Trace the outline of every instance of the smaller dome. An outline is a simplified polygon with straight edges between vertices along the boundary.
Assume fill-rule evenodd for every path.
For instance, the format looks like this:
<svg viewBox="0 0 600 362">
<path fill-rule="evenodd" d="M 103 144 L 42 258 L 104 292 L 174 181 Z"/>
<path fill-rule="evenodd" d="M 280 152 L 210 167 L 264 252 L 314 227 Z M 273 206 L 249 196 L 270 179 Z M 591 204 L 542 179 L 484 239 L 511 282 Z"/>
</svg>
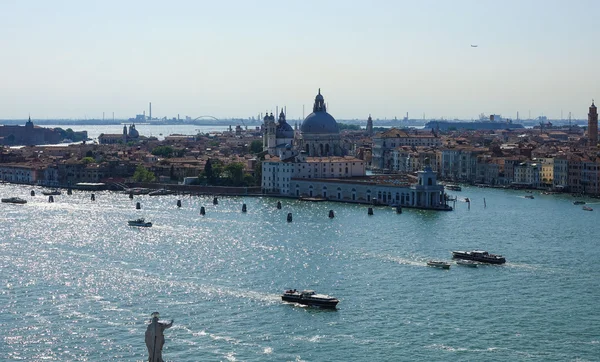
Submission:
<svg viewBox="0 0 600 362">
<path fill-rule="evenodd" d="M 284 123 L 279 123 L 276 129 L 276 137 L 279 138 L 294 138 L 294 131 L 292 127 L 286 122 L 282 122 Z"/>
</svg>

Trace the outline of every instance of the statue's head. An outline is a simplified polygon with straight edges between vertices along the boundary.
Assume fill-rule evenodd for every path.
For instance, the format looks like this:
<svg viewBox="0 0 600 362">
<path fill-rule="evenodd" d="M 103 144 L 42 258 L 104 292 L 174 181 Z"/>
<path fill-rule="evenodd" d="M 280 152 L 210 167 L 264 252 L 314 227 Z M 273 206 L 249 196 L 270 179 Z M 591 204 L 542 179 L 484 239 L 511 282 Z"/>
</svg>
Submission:
<svg viewBox="0 0 600 362">
<path fill-rule="evenodd" d="M 151 315 L 152 318 L 154 319 L 158 319 L 159 317 L 159 312 L 153 312 Z"/>
</svg>

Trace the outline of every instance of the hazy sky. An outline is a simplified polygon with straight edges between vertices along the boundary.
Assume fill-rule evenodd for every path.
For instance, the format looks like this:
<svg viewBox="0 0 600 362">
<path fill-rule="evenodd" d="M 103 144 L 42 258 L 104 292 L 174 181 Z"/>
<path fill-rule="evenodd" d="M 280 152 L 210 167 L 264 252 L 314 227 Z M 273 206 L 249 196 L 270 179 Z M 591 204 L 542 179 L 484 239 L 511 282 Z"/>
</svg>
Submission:
<svg viewBox="0 0 600 362">
<path fill-rule="evenodd" d="M 288 118 L 296 119 L 311 112 L 316 92 L 320 87 L 331 112 L 336 119 L 404 117 L 407 111 L 410 118 L 477 118 L 480 113 L 494 113 L 513 118 L 544 115 L 553 118 L 567 117 L 570 110 L 576 118 L 585 118 L 592 98 L 600 99 L 599 56 L 600 1 L 569 0 L 379 1 L 236 1 L 218 0 L 160 1 L 0 0 L 0 119 L 25 118 L 30 112 L 33 119 L 60 118 L 101 118 L 104 111 L 107 117 L 128 118 L 147 110 L 151 100 L 154 116 L 183 116 L 249 117 L 287 105 Z"/>
</svg>

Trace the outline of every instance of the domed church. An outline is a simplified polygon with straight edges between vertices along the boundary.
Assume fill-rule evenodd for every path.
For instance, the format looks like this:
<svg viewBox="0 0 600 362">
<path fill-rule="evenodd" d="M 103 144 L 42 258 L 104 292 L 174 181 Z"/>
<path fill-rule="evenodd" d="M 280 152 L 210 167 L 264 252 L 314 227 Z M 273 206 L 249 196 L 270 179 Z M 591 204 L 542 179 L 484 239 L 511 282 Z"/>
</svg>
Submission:
<svg viewBox="0 0 600 362">
<path fill-rule="evenodd" d="M 264 125 L 263 148 L 268 151 L 269 154 L 274 155 L 280 154 L 282 149 L 290 150 L 294 143 L 294 129 L 287 123 L 284 111 L 282 109 L 277 123 L 275 123 L 275 119 L 272 113 L 269 115 L 265 115 L 264 120 Z"/>
<path fill-rule="evenodd" d="M 348 155 L 341 142 L 340 130 L 336 121 L 326 110 L 325 101 L 319 90 L 313 108 L 313 112 L 306 117 L 301 125 L 299 134 L 294 138 L 294 130 L 286 123 L 284 111 L 280 116 L 277 126 L 272 114 L 265 117 L 264 147 L 269 152 L 262 164 L 262 176 L 261 185 L 263 193 L 301 198 L 359 203 L 393 205 L 400 207 L 409 207 L 444 210 L 451 210 L 444 199 L 444 186 L 437 184 L 436 175 L 429 166 L 418 172 L 417 183 L 412 184 L 408 177 L 376 176 L 367 176 L 365 161 Z"/>
<path fill-rule="evenodd" d="M 341 146 L 340 133 L 336 120 L 326 111 L 324 97 L 320 94 L 320 88 L 315 100 L 312 113 L 305 118 L 300 128 L 301 134 L 297 142 L 299 150 L 306 152 L 307 156 L 312 157 L 341 156 L 345 154 L 344 150 Z"/>
</svg>

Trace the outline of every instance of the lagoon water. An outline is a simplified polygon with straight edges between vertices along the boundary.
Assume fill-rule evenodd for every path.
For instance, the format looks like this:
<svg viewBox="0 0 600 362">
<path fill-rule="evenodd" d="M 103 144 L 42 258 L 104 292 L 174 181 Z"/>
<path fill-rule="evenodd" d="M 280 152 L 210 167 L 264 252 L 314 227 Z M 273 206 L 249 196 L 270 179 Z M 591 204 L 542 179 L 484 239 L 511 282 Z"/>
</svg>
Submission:
<svg viewBox="0 0 600 362">
<path fill-rule="evenodd" d="M 401 215 L 386 207 L 374 208 L 374 216 L 368 216 L 366 205 L 304 202 L 282 199 L 282 210 L 275 209 L 278 199 L 262 197 L 223 197 L 213 206 L 212 197 L 182 196 L 137 196 L 131 201 L 126 194 L 98 191 L 94 203 L 88 191 L 55 196 L 52 204 L 39 188 L 4 184 L 0 186 L 0 197 L 19 196 L 29 200 L 26 205 L 0 204 L 0 352 L 2 360 L 43 361 L 147 361 L 144 333 L 151 312 L 159 311 L 163 319 L 175 319 L 174 327 L 166 331 L 165 359 L 169 361 L 379 361 L 434 360 L 537 361 L 598 360 L 600 356 L 600 257 L 599 204 L 591 204 L 596 210 L 588 212 L 572 204 L 574 198 L 567 195 L 536 195 L 534 200 L 524 198 L 524 192 L 464 187 L 456 196 L 471 198 L 471 208 L 459 201 L 452 213 L 406 209 Z M 469 268 L 453 265 L 448 271 L 424 266 L 428 259 L 450 260 L 450 250 L 478 248 L 505 255 L 506 265 Z M 312 289 L 341 299 L 336 311 L 304 307 L 281 302 L 280 295 L 287 288 Z M 127 220 L 143 217 L 155 224 L 150 228 L 128 227 Z M 285 222 L 288 211 L 293 213 L 293 223 Z M 329 209 L 336 211 L 333 220 L 327 217 Z M 242 203 L 247 203 L 248 213 L 241 213 Z M 201 206 L 206 206 L 206 216 L 198 214 Z M 182 208 L 176 208 L 176 200 L 182 199 Z M 28 196 L 35 189 L 38 196 Z"/>
</svg>

